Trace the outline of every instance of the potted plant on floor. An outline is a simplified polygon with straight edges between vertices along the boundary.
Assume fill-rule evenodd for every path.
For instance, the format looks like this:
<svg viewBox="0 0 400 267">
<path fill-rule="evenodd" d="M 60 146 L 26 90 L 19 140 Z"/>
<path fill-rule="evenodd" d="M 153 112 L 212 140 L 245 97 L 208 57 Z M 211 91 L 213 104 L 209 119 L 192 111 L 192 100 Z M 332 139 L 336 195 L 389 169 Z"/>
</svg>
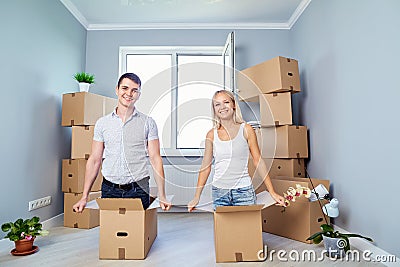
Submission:
<svg viewBox="0 0 400 267">
<path fill-rule="evenodd" d="M 39 217 L 35 216 L 35 217 L 28 219 L 22 220 L 24 219 L 20 218 L 13 222 L 4 223 L 1 227 L 2 231 L 8 233 L 5 237 L 15 242 L 15 248 L 10 252 L 14 255 L 27 255 L 36 252 L 39 248 L 36 246 L 32 246 L 36 236 L 43 236 L 48 234 L 48 231 L 42 229 L 42 224 L 38 221 L 40 221 Z"/>
<path fill-rule="evenodd" d="M 329 224 L 322 224 L 321 227 L 322 231 L 316 233 L 307 238 L 307 240 L 312 240 L 314 244 L 319 244 L 323 239 L 324 245 L 329 257 L 337 257 L 335 258 L 343 257 L 346 253 L 346 252 L 350 250 L 350 243 L 349 238 L 354 237 L 363 238 L 371 242 L 374 242 L 371 238 L 363 236 L 358 234 L 343 233 L 334 230 L 333 226 Z"/>
<path fill-rule="evenodd" d="M 88 92 L 89 90 L 90 85 L 94 83 L 94 75 L 84 72 L 79 72 L 74 75 L 74 79 L 79 83 L 79 87 L 81 92 Z"/>
</svg>

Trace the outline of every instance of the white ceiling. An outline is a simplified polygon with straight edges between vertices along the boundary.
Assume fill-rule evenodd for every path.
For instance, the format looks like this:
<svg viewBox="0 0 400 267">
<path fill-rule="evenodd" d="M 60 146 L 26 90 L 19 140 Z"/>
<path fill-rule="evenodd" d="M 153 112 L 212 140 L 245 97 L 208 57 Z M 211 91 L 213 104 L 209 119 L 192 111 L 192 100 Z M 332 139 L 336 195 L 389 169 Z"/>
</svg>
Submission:
<svg viewBox="0 0 400 267">
<path fill-rule="evenodd" d="M 251 29 L 290 29 L 312 0 L 60 0 L 66 7 L 87 30 L 134 29 Z"/>
</svg>

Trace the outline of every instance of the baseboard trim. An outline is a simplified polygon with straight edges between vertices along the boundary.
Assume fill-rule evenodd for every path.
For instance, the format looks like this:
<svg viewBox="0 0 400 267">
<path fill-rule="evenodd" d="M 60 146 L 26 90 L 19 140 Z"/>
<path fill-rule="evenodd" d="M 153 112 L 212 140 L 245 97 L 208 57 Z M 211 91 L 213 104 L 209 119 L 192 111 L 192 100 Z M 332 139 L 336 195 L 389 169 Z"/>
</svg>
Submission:
<svg viewBox="0 0 400 267">
<path fill-rule="evenodd" d="M 59 214 L 49 219 L 42 222 L 43 228 L 43 229 L 47 230 L 53 227 L 57 227 L 65 225 L 64 224 L 64 213 Z"/>
<path fill-rule="evenodd" d="M 400 259 L 394 255 L 389 253 L 382 249 L 376 246 L 364 239 L 360 238 L 352 238 L 350 242 L 352 246 L 356 248 L 361 251 L 370 251 L 372 254 L 369 256 L 373 261 L 381 263 L 387 266 L 396 266 L 400 263 Z M 396 257 L 394 262 L 383 262 L 377 258 L 383 259 L 381 258 L 383 257 L 387 258 L 392 257 Z M 348 233 L 350 232 L 336 225 L 334 225 L 334 228 L 339 231 L 344 233 Z"/>
</svg>

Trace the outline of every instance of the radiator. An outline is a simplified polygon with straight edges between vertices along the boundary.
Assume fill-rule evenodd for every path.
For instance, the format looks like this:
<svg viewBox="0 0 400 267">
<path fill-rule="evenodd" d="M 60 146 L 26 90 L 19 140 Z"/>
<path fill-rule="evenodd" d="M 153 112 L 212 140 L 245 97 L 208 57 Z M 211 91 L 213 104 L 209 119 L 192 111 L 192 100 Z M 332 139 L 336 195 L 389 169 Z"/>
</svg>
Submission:
<svg viewBox="0 0 400 267">
<path fill-rule="evenodd" d="M 196 165 L 164 165 L 165 179 L 165 190 L 167 195 L 174 195 L 172 202 L 173 205 L 178 206 L 186 206 L 189 201 L 193 199 L 196 189 L 198 177 L 198 173 L 201 167 L 202 166 Z M 201 202 L 212 202 L 211 191 L 211 184 L 213 173 L 213 169 L 212 169 L 201 197 Z M 151 175 L 150 184 L 151 190 L 153 194 L 157 192 L 156 185 L 152 171 L 152 167 L 149 167 Z"/>
</svg>

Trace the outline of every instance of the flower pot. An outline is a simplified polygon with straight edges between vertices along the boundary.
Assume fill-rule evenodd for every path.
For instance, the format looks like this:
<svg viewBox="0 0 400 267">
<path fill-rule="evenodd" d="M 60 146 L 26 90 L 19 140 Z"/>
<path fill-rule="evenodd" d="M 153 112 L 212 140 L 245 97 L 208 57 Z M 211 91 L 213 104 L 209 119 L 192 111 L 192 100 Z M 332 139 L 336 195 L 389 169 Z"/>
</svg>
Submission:
<svg viewBox="0 0 400 267">
<path fill-rule="evenodd" d="M 85 83 L 81 82 L 80 84 L 79 82 L 79 86 L 80 92 L 88 92 L 89 90 L 90 85 L 89 83 Z"/>
<path fill-rule="evenodd" d="M 325 248 L 329 257 L 336 258 L 340 258 L 344 256 L 345 256 L 346 252 L 345 251 L 345 247 L 347 246 L 347 242 L 345 239 L 341 238 L 334 238 L 328 237 L 323 235 L 323 240 Z"/>
<path fill-rule="evenodd" d="M 33 247 L 33 243 L 35 238 L 29 239 L 31 240 L 26 239 L 14 241 L 15 243 L 15 250 L 18 252 L 22 252 L 31 251 Z"/>
</svg>

